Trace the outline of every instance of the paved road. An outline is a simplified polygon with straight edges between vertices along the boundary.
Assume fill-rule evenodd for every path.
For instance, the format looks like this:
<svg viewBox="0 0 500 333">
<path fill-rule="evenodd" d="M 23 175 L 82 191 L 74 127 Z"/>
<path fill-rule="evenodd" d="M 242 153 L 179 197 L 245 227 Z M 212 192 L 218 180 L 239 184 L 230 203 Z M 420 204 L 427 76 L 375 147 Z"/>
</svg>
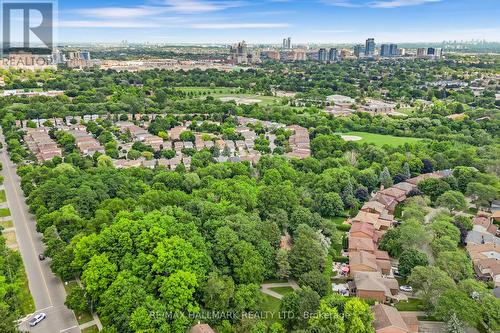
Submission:
<svg viewBox="0 0 500 333">
<path fill-rule="evenodd" d="M 17 240 L 28 278 L 29 287 L 35 303 L 37 313 L 42 312 L 47 313 L 47 318 L 34 328 L 29 328 L 26 322 L 21 323 L 19 330 L 40 333 L 73 333 L 80 332 L 77 321 L 73 312 L 64 306 L 66 294 L 62 281 L 51 272 L 49 259 L 40 263 L 38 259 L 38 254 L 43 252 L 43 244 L 41 240 L 41 234 L 37 233 L 34 220 L 27 207 L 20 185 L 20 179 L 16 173 L 16 167 L 9 159 L 6 150 L 5 139 L 0 129 L 0 142 L 5 146 L 0 155 L 0 160 L 3 165 L 2 174 L 4 178 L 5 191 L 16 231 Z"/>
</svg>

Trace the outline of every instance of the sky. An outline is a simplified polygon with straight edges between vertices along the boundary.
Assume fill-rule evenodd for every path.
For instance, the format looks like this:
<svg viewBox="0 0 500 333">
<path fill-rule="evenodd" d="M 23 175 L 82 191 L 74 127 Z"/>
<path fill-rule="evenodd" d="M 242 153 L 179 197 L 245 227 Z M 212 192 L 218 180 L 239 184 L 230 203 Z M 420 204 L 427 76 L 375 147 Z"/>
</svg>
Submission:
<svg viewBox="0 0 500 333">
<path fill-rule="evenodd" d="M 129 43 L 233 43 L 242 40 L 252 43 L 280 44 L 284 37 L 292 37 L 293 43 L 360 43 L 370 36 L 381 42 L 439 42 L 445 40 L 459 40 L 484 39 L 490 41 L 500 41 L 500 0 L 268 0 L 59 0 L 57 32 L 59 42 L 119 42 L 126 39 Z"/>
</svg>

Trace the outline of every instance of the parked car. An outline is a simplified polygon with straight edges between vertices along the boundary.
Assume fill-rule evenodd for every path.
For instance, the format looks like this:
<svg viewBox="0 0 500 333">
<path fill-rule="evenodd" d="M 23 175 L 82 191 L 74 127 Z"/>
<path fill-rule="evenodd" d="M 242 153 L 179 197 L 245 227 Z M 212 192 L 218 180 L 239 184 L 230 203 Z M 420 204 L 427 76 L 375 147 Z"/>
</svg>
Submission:
<svg viewBox="0 0 500 333">
<path fill-rule="evenodd" d="M 45 255 L 43 254 L 39 254 L 38 257 L 40 261 L 42 261 L 46 259 Z"/>
<path fill-rule="evenodd" d="M 412 292 L 413 290 L 413 288 L 412 287 L 407 285 L 403 285 L 402 287 L 401 285 L 399 289 L 404 292 Z"/>
<path fill-rule="evenodd" d="M 41 313 L 34 315 L 28 322 L 31 327 L 33 327 L 40 323 L 40 322 L 46 318 L 46 314 L 44 313 Z"/>
</svg>

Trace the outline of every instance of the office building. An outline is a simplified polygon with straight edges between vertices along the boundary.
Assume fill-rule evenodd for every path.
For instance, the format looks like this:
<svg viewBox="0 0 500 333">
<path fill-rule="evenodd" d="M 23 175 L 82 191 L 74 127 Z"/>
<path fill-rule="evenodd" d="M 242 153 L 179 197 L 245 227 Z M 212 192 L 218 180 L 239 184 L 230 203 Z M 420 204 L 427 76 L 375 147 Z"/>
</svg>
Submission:
<svg viewBox="0 0 500 333">
<path fill-rule="evenodd" d="M 230 61 L 236 64 L 253 64 L 261 62 L 260 56 L 260 52 L 250 52 L 245 41 L 243 41 L 230 47 Z"/>
<path fill-rule="evenodd" d="M 390 44 L 390 56 L 395 57 L 393 56 L 398 56 L 398 48 L 397 44 Z"/>
<path fill-rule="evenodd" d="M 80 58 L 83 60 L 90 61 L 91 59 L 90 52 L 86 51 L 80 53 Z"/>
<path fill-rule="evenodd" d="M 390 48 L 389 44 L 382 44 L 381 47 L 380 52 L 380 56 L 383 57 L 389 57 L 390 55 Z"/>
<path fill-rule="evenodd" d="M 427 55 L 427 49 L 425 48 L 418 48 L 417 51 L 417 55 L 418 57 L 422 57 Z"/>
<path fill-rule="evenodd" d="M 344 49 L 343 48 L 340 52 L 340 59 L 345 59 L 350 56 L 350 52 L 348 50 Z"/>
<path fill-rule="evenodd" d="M 338 52 L 336 48 L 331 48 L 329 51 L 329 60 L 330 62 L 334 62 L 338 61 Z"/>
<path fill-rule="evenodd" d="M 427 51 L 427 55 L 430 56 L 434 56 L 435 54 L 435 48 L 428 48 Z"/>
<path fill-rule="evenodd" d="M 68 59 L 70 60 L 79 59 L 79 52 L 75 51 L 72 51 L 68 53 Z"/>
<path fill-rule="evenodd" d="M 306 61 L 307 59 L 307 54 L 305 50 L 301 49 L 297 49 L 292 51 L 292 60 L 295 61 Z"/>
<path fill-rule="evenodd" d="M 365 55 L 365 46 L 361 44 L 357 44 L 359 45 L 355 45 L 353 51 L 355 56 L 359 58 L 360 57 Z"/>
<path fill-rule="evenodd" d="M 266 59 L 272 60 L 279 61 L 281 60 L 280 53 L 281 52 L 277 51 L 269 50 L 271 51 L 266 51 L 262 52 L 263 58 Z"/>
<path fill-rule="evenodd" d="M 282 48 L 286 50 L 292 49 L 292 42 L 291 37 L 287 37 L 289 38 L 284 38 L 283 40 L 283 44 Z"/>
<path fill-rule="evenodd" d="M 64 54 L 60 50 L 56 49 L 55 49 L 52 55 L 52 58 L 53 64 L 62 64 L 66 62 L 66 58 Z"/>
<path fill-rule="evenodd" d="M 318 53 L 318 60 L 321 62 L 328 62 L 329 60 L 329 55 L 326 49 L 322 48 L 321 48 Z"/>
<path fill-rule="evenodd" d="M 394 57 L 398 55 L 398 49 L 396 44 L 382 44 L 381 47 L 380 52 L 380 56 L 383 57 Z"/>
<path fill-rule="evenodd" d="M 373 56 L 375 53 L 375 42 L 374 38 L 370 38 L 366 40 L 365 47 L 365 55 L 368 56 Z"/>
<path fill-rule="evenodd" d="M 441 58 L 443 54 L 443 49 L 441 48 L 436 48 L 435 51 L 435 57 L 437 58 Z"/>
</svg>

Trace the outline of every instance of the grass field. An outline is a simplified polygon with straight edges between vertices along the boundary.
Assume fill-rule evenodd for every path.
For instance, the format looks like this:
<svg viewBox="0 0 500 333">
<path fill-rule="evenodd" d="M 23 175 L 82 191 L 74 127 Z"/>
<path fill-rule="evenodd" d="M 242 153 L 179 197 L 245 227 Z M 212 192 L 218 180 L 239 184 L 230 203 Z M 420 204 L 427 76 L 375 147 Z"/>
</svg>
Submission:
<svg viewBox="0 0 500 333">
<path fill-rule="evenodd" d="M 6 217 L 11 215 L 11 213 L 9 209 L 10 208 L 1 208 L 0 211 L 0 217 Z"/>
<path fill-rule="evenodd" d="M 0 193 L 0 202 L 2 202 L 2 203 L 6 201 L 6 194 L 4 190 L 1 190 Z"/>
<path fill-rule="evenodd" d="M 10 231 L 12 232 L 5 232 L 4 231 L 3 236 L 5 239 L 7 246 L 17 246 L 17 240 L 16 235 L 14 231 Z"/>
<path fill-rule="evenodd" d="M 262 294 L 263 299 L 262 310 L 266 320 L 265 321 L 269 324 L 279 321 L 279 311 L 281 302 L 280 300 L 268 295 L 264 294 Z"/>
<path fill-rule="evenodd" d="M 344 223 L 346 221 L 347 217 L 333 217 L 335 218 L 331 218 L 329 219 L 337 225 L 340 225 Z"/>
<path fill-rule="evenodd" d="M 278 287 L 274 288 L 271 288 L 269 289 L 284 296 L 288 294 L 293 293 L 294 289 L 290 287 Z"/>
<path fill-rule="evenodd" d="M 13 221 L 0 221 L 0 226 L 4 228 L 5 229 L 12 228 L 13 226 Z"/>
<path fill-rule="evenodd" d="M 394 147 L 402 145 L 406 143 L 412 144 L 413 143 L 417 143 L 423 139 L 416 138 L 402 137 L 397 137 L 389 135 L 376 134 L 363 132 L 349 132 L 347 133 L 343 133 L 340 135 L 354 136 L 361 137 L 361 140 L 355 142 L 363 144 L 364 143 L 372 143 L 378 146 L 388 145 Z"/>
<path fill-rule="evenodd" d="M 82 333 L 98 333 L 99 331 L 96 325 L 93 325 L 93 326 L 86 328 L 82 330 Z"/>
<path fill-rule="evenodd" d="M 20 293 L 20 300 L 21 306 L 20 306 L 22 311 L 25 315 L 29 314 L 34 313 L 36 309 L 33 298 L 32 297 L 29 288 L 28 280 L 26 274 L 23 269 L 22 275 L 23 273 L 23 285 L 22 289 Z"/>
<path fill-rule="evenodd" d="M 422 311 L 422 309 L 423 305 L 421 300 L 419 299 L 413 298 L 409 298 L 407 302 L 406 301 L 402 301 L 398 302 L 395 306 L 397 310 L 402 311 Z"/>
</svg>

